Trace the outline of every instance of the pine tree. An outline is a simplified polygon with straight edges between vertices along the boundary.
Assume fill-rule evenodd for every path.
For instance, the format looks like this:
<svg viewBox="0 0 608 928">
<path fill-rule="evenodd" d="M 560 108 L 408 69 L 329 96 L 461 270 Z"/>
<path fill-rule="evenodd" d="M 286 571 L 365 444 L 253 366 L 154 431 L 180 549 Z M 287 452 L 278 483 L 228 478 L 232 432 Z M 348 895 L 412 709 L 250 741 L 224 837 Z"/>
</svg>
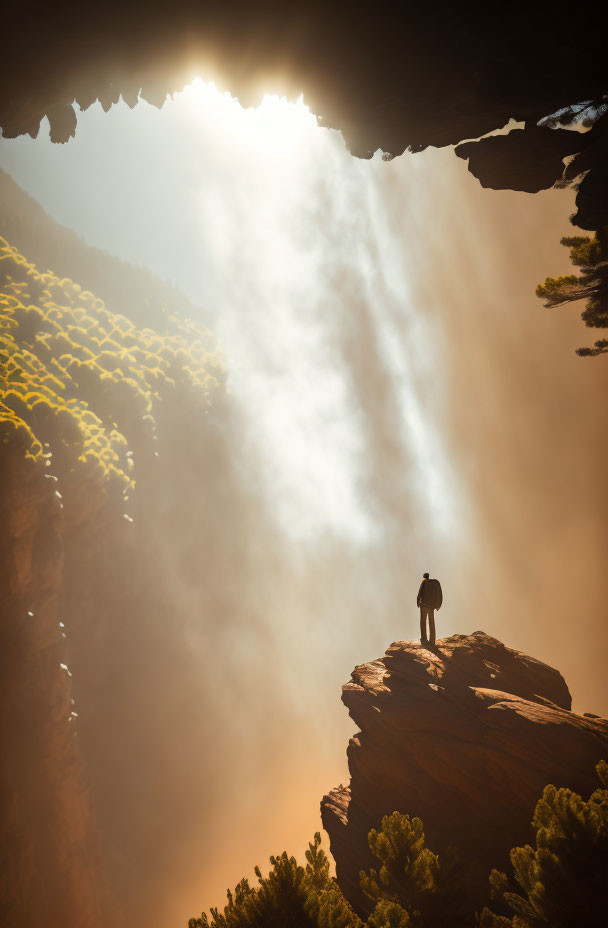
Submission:
<svg viewBox="0 0 608 928">
<path fill-rule="evenodd" d="M 227 890 L 227 903 L 222 912 L 212 907 L 209 918 L 205 912 L 198 918 L 191 918 L 188 923 L 189 928 L 362 928 L 362 923 L 349 906 L 335 880 L 329 876 L 329 862 L 321 846 L 321 836 L 317 832 L 306 853 L 307 867 L 300 866 L 294 857 L 288 856 L 286 852 L 270 858 L 271 869 L 267 877 L 263 877 L 259 867 L 254 868 L 259 884 L 253 888 L 245 878 L 239 883 L 234 892 Z"/>
<path fill-rule="evenodd" d="M 493 898 L 504 903 L 514 914 L 509 918 L 497 916 L 486 908 L 480 917 L 480 928 L 596 928 L 605 923 L 608 910 L 608 765 L 603 761 L 595 767 L 603 785 L 585 801 L 571 790 L 548 785 L 536 807 L 532 824 L 536 831 L 536 847 L 529 846 L 514 848 L 510 855 L 514 873 L 512 879 L 495 869 L 490 878 Z"/>
<path fill-rule="evenodd" d="M 416 925 L 420 915 L 420 906 L 424 895 L 433 890 L 438 864 L 437 856 L 425 847 L 425 838 L 422 820 L 396 812 L 383 817 L 381 831 L 371 830 L 368 839 L 370 849 L 381 864 L 380 870 L 360 871 L 360 884 L 364 893 L 376 904 L 381 901 L 395 903 L 403 907 Z M 384 906 L 382 911 L 389 912 Z"/>
<path fill-rule="evenodd" d="M 305 877 L 305 884 L 307 891 L 307 900 L 306 907 L 308 912 L 315 920 L 319 928 L 362 928 L 363 923 L 354 912 L 343 895 L 336 881 L 329 876 L 329 862 L 321 846 L 321 835 L 317 832 L 305 855 L 307 861 Z"/>
<path fill-rule="evenodd" d="M 199 919 L 189 919 L 189 928 L 316 928 L 316 920 L 306 912 L 307 892 L 304 882 L 305 870 L 285 852 L 278 856 L 271 856 L 270 861 L 272 868 L 267 877 L 263 877 L 259 867 L 254 868 L 258 881 L 258 887 L 251 887 L 245 878 L 239 883 L 233 895 L 228 889 L 227 894 L 228 901 L 222 913 L 212 907 L 210 920 L 204 912 Z"/>
<path fill-rule="evenodd" d="M 422 820 L 395 812 L 383 818 L 381 831 L 372 830 L 369 834 L 369 848 L 382 864 L 379 870 L 371 869 L 368 873 L 360 872 L 361 889 L 377 905 L 367 923 L 372 928 L 433 928 L 440 925 L 446 928 L 468 928 L 472 921 L 466 890 L 467 872 L 455 851 L 450 850 L 443 861 L 425 846 L 425 838 Z"/>
<path fill-rule="evenodd" d="M 392 902 L 386 899 L 382 899 L 377 903 L 373 912 L 370 916 L 367 922 L 368 928 L 410 928 L 412 921 L 407 911 L 396 902 Z"/>
<path fill-rule="evenodd" d="M 587 302 L 581 318 L 588 327 L 608 328 L 608 226 L 596 233 L 594 237 L 584 236 L 565 237 L 561 239 L 561 244 L 570 248 L 570 258 L 573 265 L 582 268 L 580 275 L 567 275 L 556 278 L 547 278 L 544 283 L 537 286 L 535 295 L 547 301 L 543 305 L 548 308 L 583 299 Z M 608 352 L 608 339 L 599 339 L 592 348 L 581 348 L 576 352 L 581 356 L 594 356 Z"/>
</svg>

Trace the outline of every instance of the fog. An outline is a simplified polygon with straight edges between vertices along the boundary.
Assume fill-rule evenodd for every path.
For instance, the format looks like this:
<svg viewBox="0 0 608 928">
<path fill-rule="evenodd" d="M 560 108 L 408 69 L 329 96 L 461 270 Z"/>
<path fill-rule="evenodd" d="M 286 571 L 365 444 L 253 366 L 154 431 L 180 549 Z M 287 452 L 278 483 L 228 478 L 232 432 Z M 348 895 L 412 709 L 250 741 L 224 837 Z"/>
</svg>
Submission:
<svg viewBox="0 0 608 928">
<path fill-rule="evenodd" d="M 159 545 L 164 588 L 175 609 L 176 654 L 189 656 L 188 673 L 168 672 L 175 697 L 189 706 L 182 733 L 167 744 L 162 777 L 167 806 L 151 810 L 159 846 L 154 863 L 133 863 L 131 912 L 145 912 L 152 925 L 183 924 L 188 916 L 221 900 L 224 888 L 285 847 L 301 856 L 307 840 L 320 825 L 318 804 L 324 791 L 347 779 L 345 752 L 351 727 L 339 693 L 354 664 L 377 658 L 393 640 L 416 638 L 419 630 L 415 594 L 423 570 L 441 578 L 445 603 L 438 615 L 438 636 L 482 630 L 559 668 L 570 686 L 576 710 L 608 714 L 605 682 L 606 429 L 600 408 L 608 377 L 603 359 L 576 358 L 574 348 L 591 341 L 574 307 L 545 312 L 533 293 L 536 282 L 570 268 L 559 238 L 568 232 L 573 193 L 555 190 L 533 196 L 482 190 L 451 151 L 433 150 L 392 160 L 359 161 L 348 155 L 340 134 L 319 128 L 304 104 L 267 98 L 258 110 L 245 110 L 200 81 L 158 110 L 141 101 L 132 112 L 121 103 L 106 114 L 96 105 L 79 116 L 77 137 L 64 146 L 50 144 L 44 125 L 39 138 L 0 142 L 0 164 L 56 218 L 95 245 L 171 280 L 193 300 L 221 342 L 226 358 L 229 391 L 221 458 L 199 471 L 196 455 L 180 469 L 177 489 L 206 499 L 209 527 Z M 209 726 L 214 760 L 206 760 L 194 733 Z M 202 547 L 200 571 L 184 569 L 187 546 Z M 197 794 L 194 761 L 201 764 L 201 795 Z"/>
</svg>

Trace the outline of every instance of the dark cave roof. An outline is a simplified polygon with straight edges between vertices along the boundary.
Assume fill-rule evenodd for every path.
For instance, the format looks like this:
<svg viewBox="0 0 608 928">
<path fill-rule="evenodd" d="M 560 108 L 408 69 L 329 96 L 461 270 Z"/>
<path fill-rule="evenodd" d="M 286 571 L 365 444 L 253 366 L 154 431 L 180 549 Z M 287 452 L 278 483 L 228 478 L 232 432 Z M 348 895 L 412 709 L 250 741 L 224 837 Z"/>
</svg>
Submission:
<svg viewBox="0 0 608 928">
<path fill-rule="evenodd" d="M 41 118 L 48 115 L 53 142 L 67 141 L 77 129 L 73 101 L 85 108 L 98 99 L 106 110 L 121 96 L 134 106 L 139 94 L 156 106 L 198 74 L 238 97 L 244 105 L 255 104 L 266 90 L 295 97 L 304 92 L 306 102 L 324 125 L 341 130 L 352 153 L 366 158 L 379 148 L 392 154 L 466 142 L 457 151 L 485 186 L 533 191 L 554 185 L 563 171 L 563 157 L 583 150 L 588 192 L 581 195 L 576 223 L 592 230 L 608 223 L 607 115 L 596 123 L 593 136 L 537 127 L 539 119 L 582 100 L 601 100 L 608 92 L 608 57 L 605 52 L 606 14 L 588 8 L 584 26 L 565 0 L 493 4 L 485 2 L 378 2 L 364 6 L 352 3 L 204 2 L 145 3 L 128 1 L 120 4 L 14 3 L 3 11 L 5 41 L 1 61 L 0 123 L 5 137 L 37 133 Z M 526 123 L 526 130 L 480 142 L 468 142 L 504 126 L 511 119 Z"/>
</svg>

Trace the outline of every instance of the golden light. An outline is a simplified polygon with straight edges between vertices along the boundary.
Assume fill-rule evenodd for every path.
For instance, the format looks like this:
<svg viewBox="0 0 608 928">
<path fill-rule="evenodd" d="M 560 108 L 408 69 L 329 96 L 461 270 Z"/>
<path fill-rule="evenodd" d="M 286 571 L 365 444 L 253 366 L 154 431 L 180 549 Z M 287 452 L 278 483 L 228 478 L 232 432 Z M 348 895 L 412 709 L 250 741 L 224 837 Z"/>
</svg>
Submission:
<svg viewBox="0 0 608 928">
<path fill-rule="evenodd" d="M 317 126 L 317 119 L 305 104 L 302 95 L 294 102 L 276 95 L 266 94 L 258 107 L 243 108 L 237 99 L 228 94 L 219 92 L 214 83 L 197 78 L 180 93 L 175 95 L 177 99 L 181 98 L 189 107 L 194 118 L 203 109 L 212 116 L 218 131 L 232 136 L 234 142 L 249 148 L 257 148 L 267 156 L 284 157 L 293 155 L 295 149 L 311 136 Z"/>
</svg>

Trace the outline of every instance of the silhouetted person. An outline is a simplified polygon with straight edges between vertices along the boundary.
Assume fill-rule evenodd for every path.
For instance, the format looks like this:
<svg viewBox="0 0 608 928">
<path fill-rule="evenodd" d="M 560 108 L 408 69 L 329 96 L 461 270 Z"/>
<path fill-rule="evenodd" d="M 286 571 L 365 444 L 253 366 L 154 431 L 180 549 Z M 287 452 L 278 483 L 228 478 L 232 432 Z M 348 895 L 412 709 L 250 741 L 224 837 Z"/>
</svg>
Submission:
<svg viewBox="0 0 608 928">
<path fill-rule="evenodd" d="M 420 608 L 420 616 L 421 644 L 429 644 L 434 647 L 436 638 L 434 611 L 442 607 L 442 593 L 441 586 L 438 580 L 430 578 L 428 573 L 424 573 L 417 597 L 417 604 Z M 429 628 L 429 636 L 427 640 L 427 617 Z"/>
</svg>

